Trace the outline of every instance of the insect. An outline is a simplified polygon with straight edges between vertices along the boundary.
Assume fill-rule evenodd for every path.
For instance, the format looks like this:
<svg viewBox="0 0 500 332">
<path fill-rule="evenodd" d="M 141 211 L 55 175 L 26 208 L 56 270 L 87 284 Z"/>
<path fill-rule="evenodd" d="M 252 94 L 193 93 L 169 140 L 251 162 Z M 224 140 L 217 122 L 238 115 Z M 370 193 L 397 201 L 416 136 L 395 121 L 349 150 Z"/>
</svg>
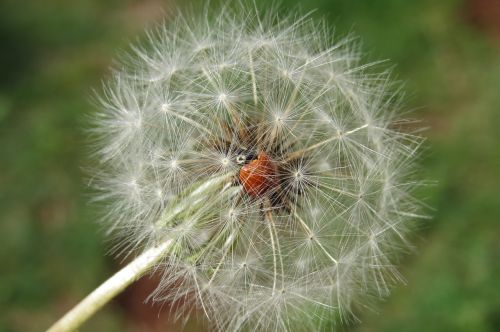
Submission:
<svg viewBox="0 0 500 332">
<path fill-rule="evenodd" d="M 276 165 L 272 159 L 264 152 L 259 152 L 258 157 L 242 167 L 239 172 L 239 179 L 245 191 L 250 195 L 254 197 L 260 197 L 265 195 L 271 189 L 277 187 L 279 182 L 277 178 L 278 170 Z"/>
<path fill-rule="evenodd" d="M 207 147 L 216 153 L 233 156 L 234 164 L 240 167 L 235 173 L 232 183 L 236 186 L 241 186 L 241 194 L 237 200 L 238 204 L 245 204 L 242 199 L 246 196 L 255 199 L 275 211 L 290 211 L 292 204 L 298 205 L 298 198 L 309 182 L 297 181 L 295 174 L 298 168 L 305 168 L 301 171 L 306 174 L 307 170 L 304 165 L 308 165 L 307 156 L 290 152 L 293 148 L 293 143 L 276 136 L 269 144 L 270 139 L 266 135 L 266 130 L 260 131 L 265 126 L 259 125 L 259 120 L 248 119 L 247 121 L 236 120 L 231 124 L 224 121 L 219 122 L 221 135 L 203 142 L 203 146 Z"/>
</svg>

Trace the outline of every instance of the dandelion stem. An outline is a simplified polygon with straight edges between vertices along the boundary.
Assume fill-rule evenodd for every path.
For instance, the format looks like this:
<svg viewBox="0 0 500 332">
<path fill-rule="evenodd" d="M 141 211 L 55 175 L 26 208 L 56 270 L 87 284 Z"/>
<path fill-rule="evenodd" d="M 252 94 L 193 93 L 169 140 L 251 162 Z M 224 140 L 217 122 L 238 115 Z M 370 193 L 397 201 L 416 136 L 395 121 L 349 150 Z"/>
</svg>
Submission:
<svg viewBox="0 0 500 332">
<path fill-rule="evenodd" d="M 146 273 L 153 266 L 164 258 L 174 248 L 172 239 L 169 239 L 147 250 L 136 258 L 93 291 L 91 293 L 47 330 L 47 332 L 59 332 L 74 331 L 79 328 L 82 324 L 128 286 Z M 194 188 L 190 188 L 192 191 L 183 199 L 170 209 L 160 218 L 159 222 L 164 223 L 170 222 L 173 218 L 192 206 L 200 194 L 206 194 L 221 184 L 229 176 L 225 175 L 224 176 L 211 179 L 203 183 L 199 184 Z"/>
<path fill-rule="evenodd" d="M 205 202 L 205 197 L 215 189 L 220 187 L 224 181 L 226 181 L 231 178 L 234 174 L 225 174 L 225 175 L 209 179 L 207 181 L 199 183 L 185 191 L 185 192 L 179 196 L 187 196 L 180 201 L 172 200 L 175 203 L 170 207 L 166 208 L 164 213 L 156 223 L 156 227 L 163 227 L 170 224 L 177 217 L 183 212 L 190 208 L 197 207 L 201 203 Z"/>
<path fill-rule="evenodd" d="M 138 279 L 156 263 L 160 261 L 168 253 L 172 246 L 174 240 L 168 240 L 160 244 L 147 250 L 110 278 L 93 291 L 85 298 L 47 330 L 47 332 L 52 332 L 75 331 L 87 320 L 112 299 L 132 283 Z"/>
</svg>

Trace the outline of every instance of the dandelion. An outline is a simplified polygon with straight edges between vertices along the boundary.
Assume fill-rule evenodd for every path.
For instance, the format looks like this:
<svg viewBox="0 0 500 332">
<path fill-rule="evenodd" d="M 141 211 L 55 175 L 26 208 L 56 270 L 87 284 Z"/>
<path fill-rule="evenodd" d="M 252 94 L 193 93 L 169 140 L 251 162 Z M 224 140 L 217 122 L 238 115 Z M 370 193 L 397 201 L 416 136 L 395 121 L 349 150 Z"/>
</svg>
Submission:
<svg viewBox="0 0 500 332">
<path fill-rule="evenodd" d="M 418 217 L 419 203 L 410 195 L 417 183 L 413 178 L 414 165 L 421 139 L 413 133 L 402 132 L 399 114 L 401 93 L 391 82 L 389 72 L 373 73 L 375 64 L 360 64 L 358 47 L 352 38 L 332 41 L 330 29 L 305 17 L 281 17 L 273 10 L 262 16 L 257 10 L 242 6 L 235 11 L 225 8 L 214 15 L 207 13 L 190 19 L 181 16 L 149 33 L 145 42 L 135 46 L 123 65 L 106 85 L 92 131 L 100 170 L 95 177 L 100 201 L 107 207 L 103 223 L 110 234 L 120 239 L 116 248 L 120 255 L 138 255 L 135 260 L 98 289 L 53 327 L 54 331 L 74 328 L 130 283 L 149 270 L 161 273 L 161 282 L 151 296 L 151 300 L 182 303 L 178 316 L 187 317 L 196 308 L 215 329 L 226 331 L 249 330 L 304 331 L 321 329 L 337 319 L 350 320 L 357 304 L 365 305 L 371 298 L 386 296 L 392 284 L 402 280 L 394 266 L 398 256 L 408 245 L 407 237 L 413 219 Z"/>
</svg>

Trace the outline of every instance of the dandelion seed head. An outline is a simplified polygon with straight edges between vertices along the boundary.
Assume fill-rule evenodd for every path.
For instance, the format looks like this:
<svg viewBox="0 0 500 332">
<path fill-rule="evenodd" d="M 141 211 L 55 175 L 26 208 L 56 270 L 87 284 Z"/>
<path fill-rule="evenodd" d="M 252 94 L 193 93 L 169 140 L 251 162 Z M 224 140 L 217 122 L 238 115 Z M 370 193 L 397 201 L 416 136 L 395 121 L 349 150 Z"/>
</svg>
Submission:
<svg viewBox="0 0 500 332">
<path fill-rule="evenodd" d="M 93 129 L 100 167 L 95 183 L 106 209 L 103 222 L 109 232 L 120 239 L 117 249 L 121 255 L 132 254 L 167 240 L 172 241 L 174 250 L 153 269 L 163 274 L 158 287 L 151 296 L 152 300 L 180 303 L 180 311 L 188 315 L 195 306 L 219 330 L 319 330 L 339 317 L 343 320 L 353 319 L 353 310 L 359 302 L 365 307 L 372 298 L 386 296 L 392 285 L 402 280 L 394 266 L 400 253 L 409 246 L 408 236 L 421 205 L 411 194 L 419 182 L 414 177 L 414 169 L 422 139 L 415 134 L 398 130 L 401 93 L 388 71 L 377 72 L 378 64 L 362 64 L 358 46 L 349 37 L 332 41 L 331 30 L 307 17 L 281 17 L 274 9 L 264 14 L 241 5 L 235 12 L 228 8 L 187 17 L 182 15 L 148 33 L 143 43 L 136 46 L 104 88 Z"/>
</svg>

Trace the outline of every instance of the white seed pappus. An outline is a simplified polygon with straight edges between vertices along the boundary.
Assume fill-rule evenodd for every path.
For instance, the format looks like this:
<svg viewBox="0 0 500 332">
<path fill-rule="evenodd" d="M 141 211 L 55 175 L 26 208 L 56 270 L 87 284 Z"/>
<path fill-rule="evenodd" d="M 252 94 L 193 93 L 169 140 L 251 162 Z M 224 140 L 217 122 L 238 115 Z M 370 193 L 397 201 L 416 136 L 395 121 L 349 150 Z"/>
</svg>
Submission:
<svg viewBox="0 0 500 332">
<path fill-rule="evenodd" d="M 150 32 L 142 43 L 137 44 L 105 85 L 91 132 L 100 164 L 95 183 L 106 212 L 103 223 L 109 232 L 120 239 L 117 251 L 123 255 L 138 253 L 162 241 L 172 240 L 172 251 L 153 269 L 163 277 L 151 298 L 180 304 L 179 317 L 187 317 L 196 307 L 218 330 L 309 331 L 334 328 L 333 321 L 353 318 L 352 310 L 360 303 L 364 307 L 370 298 L 386 296 L 391 285 L 402 279 L 394 267 L 399 254 L 409 247 L 407 237 L 420 205 L 411 192 L 419 182 L 414 179 L 414 165 L 422 139 L 415 134 L 400 130 L 402 124 L 399 87 L 391 83 L 389 72 L 376 72 L 376 64 L 361 64 L 359 49 L 353 38 L 333 39 L 331 29 L 306 17 L 280 17 L 274 9 L 263 14 L 243 6 L 237 10 L 224 9 L 195 16 L 179 16 Z M 253 182 L 243 183 L 242 168 L 254 162 L 262 152 L 274 168 L 261 171 L 266 191 L 250 194 L 257 185 L 256 175 L 248 175 Z"/>
</svg>

